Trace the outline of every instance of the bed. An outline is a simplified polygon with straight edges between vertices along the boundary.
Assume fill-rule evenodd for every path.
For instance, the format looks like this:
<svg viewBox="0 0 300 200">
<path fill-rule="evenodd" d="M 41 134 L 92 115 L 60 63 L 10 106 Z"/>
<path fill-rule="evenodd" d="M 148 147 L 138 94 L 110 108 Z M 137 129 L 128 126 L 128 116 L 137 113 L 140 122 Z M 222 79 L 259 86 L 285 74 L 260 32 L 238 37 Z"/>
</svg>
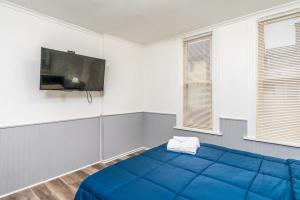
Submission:
<svg viewBox="0 0 300 200">
<path fill-rule="evenodd" d="M 149 150 L 140 155 L 131 158 L 104 169 L 90 176 L 83 181 L 76 194 L 75 200 L 222 200 L 300 200 L 300 161 L 294 160 L 285 160 L 232 149 L 209 144 L 202 144 L 195 156 L 167 151 L 165 144 Z"/>
</svg>

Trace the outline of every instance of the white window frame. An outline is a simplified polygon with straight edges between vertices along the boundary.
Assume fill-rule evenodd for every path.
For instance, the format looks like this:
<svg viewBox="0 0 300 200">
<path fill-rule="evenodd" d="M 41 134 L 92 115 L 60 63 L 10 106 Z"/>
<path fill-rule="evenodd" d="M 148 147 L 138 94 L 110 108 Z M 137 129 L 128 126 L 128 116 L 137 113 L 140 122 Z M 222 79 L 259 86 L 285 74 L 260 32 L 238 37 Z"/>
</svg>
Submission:
<svg viewBox="0 0 300 200">
<path fill-rule="evenodd" d="M 219 129 L 219 123 L 217 97 L 217 88 L 219 77 L 219 71 L 217 65 L 219 64 L 216 55 L 216 37 L 213 30 L 209 30 L 198 34 L 186 37 L 181 38 L 178 42 L 179 47 L 179 57 L 178 82 L 179 94 L 178 109 L 176 115 L 176 125 L 174 128 L 176 129 L 195 132 L 204 133 L 215 135 L 222 135 L 222 134 Z M 186 127 L 183 126 L 183 97 L 184 99 L 183 92 L 183 82 L 184 66 L 184 50 L 183 45 L 184 47 L 184 41 L 191 39 L 196 39 L 194 38 L 202 37 L 209 34 L 212 34 L 212 50 L 211 61 L 212 95 L 212 111 L 213 129 L 211 130 L 206 130 L 194 128 Z"/>
<path fill-rule="evenodd" d="M 285 15 L 291 13 L 298 12 L 300 11 L 299 7 L 295 9 L 289 8 L 288 9 L 278 10 L 259 16 L 257 18 L 253 18 L 249 21 L 250 25 L 249 28 L 249 61 L 248 74 L 249 72 L 248 79 L 248 116 L 247 135 L 243 137 L 246 140 L 254 141 L 273 144 L 296 147 L 300 147 L 300 145 L 283 142 L 279 142 L 275 141 L 258 139 L 256 136 L 256 127 L 257 111 L 256 113 L 257 105 L 257 88 L 258 58 L 258 22 L 264 18 L 272 18 L 276 16 L 280 16 Z"/>
</svg>

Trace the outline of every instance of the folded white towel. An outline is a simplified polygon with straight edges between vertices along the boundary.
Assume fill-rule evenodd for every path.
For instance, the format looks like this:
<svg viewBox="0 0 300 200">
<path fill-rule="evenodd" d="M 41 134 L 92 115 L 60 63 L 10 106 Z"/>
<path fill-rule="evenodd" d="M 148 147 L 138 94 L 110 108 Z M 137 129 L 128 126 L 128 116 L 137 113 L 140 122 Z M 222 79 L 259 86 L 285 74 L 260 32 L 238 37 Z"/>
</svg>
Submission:
<svg viewBox="0 0 300 200">
<path fill-rule="evenodd" d="M 185 153 L 195 155 L 199 146 L 200 146 L 199 141 L 199 140 L 200 139 L 196 138 L 180 137 L 174 136 L 174 138 L 169 140 L 168 144 L 167 145 L 167 150 L 172 151 Z"/>
<path fill-rule="evenodd" d="M 195 155 L 197 150 L 197 146 L 193 143 L 189 142 L 179 142 L 179 141 L 174 139 L 170 139 L 167 146 L 167 150 L 177 152 L 185 153 Z"/>
<path fill-rule="evenodd" d="M 199 138 L 197 137 L 185 137 L 179 136 L 175 136 L 172 138 L 181 142 L 192 142 L 196 144 L 199 149 L 200 145 Z"/>
<path fill-rule="evenodd" d="M 180 149 L 182 147 L 182 143 L 181 142 L 174 139 L 170 139 L 168 142 L 167 147 L 168 151 L 170 149 Z"/>
</svg>

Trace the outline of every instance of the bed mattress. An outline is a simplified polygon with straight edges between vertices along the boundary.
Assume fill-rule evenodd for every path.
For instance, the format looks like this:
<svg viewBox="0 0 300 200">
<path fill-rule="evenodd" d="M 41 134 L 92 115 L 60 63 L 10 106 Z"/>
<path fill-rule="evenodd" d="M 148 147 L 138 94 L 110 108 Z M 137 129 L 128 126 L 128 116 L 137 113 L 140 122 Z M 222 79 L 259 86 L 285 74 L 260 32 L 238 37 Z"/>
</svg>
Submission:
<svg viewBox="0 0 300 200">
<path fill-rule="evenodd" d="M 285 160 L 232 149 L 209 144 L 202 144 L 195 156 L 167 151 L 165 144 L 149 150 L 140 155 L 131 158 L 104 169 L 86 178 L 80 186 L 75 196 L 75 200 L 226 200 L 300 200 L 300 161 L 292 160 Z"/>
</svg>

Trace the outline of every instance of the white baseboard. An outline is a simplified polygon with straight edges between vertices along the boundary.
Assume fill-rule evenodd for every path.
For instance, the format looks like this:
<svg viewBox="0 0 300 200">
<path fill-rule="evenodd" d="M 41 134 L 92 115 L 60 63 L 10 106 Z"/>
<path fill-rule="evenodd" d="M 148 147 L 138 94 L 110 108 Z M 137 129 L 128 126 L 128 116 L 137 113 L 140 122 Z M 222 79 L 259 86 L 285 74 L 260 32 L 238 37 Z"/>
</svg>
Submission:
<svg viewBox="0 0 300 200">
<path fill-rule="evenodd" d="M 107 159 L 102 160 L 102 161 L 100 162 L 104 164 L 112 161 L 123 157 L 136 152 L 143 150 L 147 150 L 150 148 L 144 147 L 140 147 L 135 149 L 134 149 L 130 151 L 120 154 L 117 155 Z"/>
<path fill-rule="evenodd" d="M 95 162 L 79 168 L 65 173 L 59 175 L 48 179 L 31 185 L 16 190 L 5 194 L 4 195 L 0 195 L 0 199 L 2 198 L 22 191 L 36 186 L 50 181 L 61 177 L 72 173 L 83 169 L 99 163 L 103 163 L 104 164 L 119 158 L 121 158 L 130 154 L 143 150 L 147 150 L 150 148 L 144 147 L 140 147 L 135 149 L 134 149 L 130 151 L 123 153 L 107 159 Z"/>
</svg>

